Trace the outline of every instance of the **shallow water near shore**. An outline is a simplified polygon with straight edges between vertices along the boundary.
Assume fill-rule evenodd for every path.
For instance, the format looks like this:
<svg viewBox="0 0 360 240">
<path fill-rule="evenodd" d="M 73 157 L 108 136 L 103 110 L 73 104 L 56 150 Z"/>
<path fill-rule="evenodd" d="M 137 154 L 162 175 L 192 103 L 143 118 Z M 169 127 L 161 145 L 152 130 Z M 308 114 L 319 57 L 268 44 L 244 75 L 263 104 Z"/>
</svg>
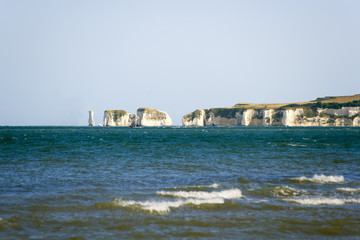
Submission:
<svg viewBox="0 0 360 240">
<path fill-rule="evenodd" d="M 202 239 L 329 239 L 360 239 L 360 128 L 219 127 L 188 128 L 178 127 L 155 128 L 85 127 L 0 127 L 0 239 Z"/>
</svg>

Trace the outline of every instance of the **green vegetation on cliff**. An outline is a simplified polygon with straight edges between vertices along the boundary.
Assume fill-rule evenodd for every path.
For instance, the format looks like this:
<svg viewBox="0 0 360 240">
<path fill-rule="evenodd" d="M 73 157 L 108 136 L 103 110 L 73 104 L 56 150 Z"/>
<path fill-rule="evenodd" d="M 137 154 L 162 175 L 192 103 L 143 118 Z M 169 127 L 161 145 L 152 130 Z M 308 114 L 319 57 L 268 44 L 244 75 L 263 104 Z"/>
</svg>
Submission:
<svg viewBox="0 0 360 240">
<path fill-rule="evenodd" d="M 343 107 L 359 107 L 360 105 L 360 101 L 358 100 L 354 100 L 354 101 L 342 103 L 336 102 L 324 102 L 320 101 L 303 104 L 289 104 L 282 107 L 281 106 L 282 109 L 297 108 L 309 108 L 314 109 L 323 108 L 336 109 L 340 109 Z"/>
<path fill-rule="evenodd" d="M 304 117 L 309 118 L 316 117 L 318 113 L 317 114 L 317 109 L 321 108 L 322 109 L 326 108 L 333 109 L 340 109 L 343 107 L 360 107 L 360 94 L 349 96 L 337 96 L 318 98 L 313 101 L 293 103 L 275 103 L 261 104 L 243 103 L 239 103 L 232 107 L 224 108 L 215 108 L 205 109 L 206 118 L 209 118 L 212 112 L 215 117 L 230 118 L 234 118 L 237 112 L 241 114 L 248 109 L 261 110 L 265 110 L 272 109 L 277 111 L 272 117 L 279 121 L 283 113 L 276 110 L 283 110 L 300 108 L 304 109 Z M 200 109 L 195 111 L 184 116 L 184 119 L 188 120 L 192 120 L 199 117 L 201 113 Z"/>
<path fill-rule="evenodd" d="M 351 116 L 344 116 L 342 115 L 338 116 L 340 115 L 327 114 L 323 112 L 322 112 L 318 115 L 321 117 L 325 118 L 340 119 L 342 118 L 354 120 L 356 117 L 360 117 L 360 114 L 355 114 Z"/>
<path fill-rule="evenodd" d="M 192 119 L 199 118 L 201 115 L 201 110 L 198 110 L 198 109 L 184 116 L 185 119 L 189 121 L 190 120 L 194 120 Z"/>
<path fill-rule="evenodd" d="M 127 114 L 128 113 L 124 110 L 105 110 L 105 112 L 106 112 L 110 115 L 116 115 L 120 117 L 121 117 Z"/>
<path fill-rule="evenodd" d="M 143 112 L 147 114 L 145 115 L 148 115 L 151 119 L 156 120 L 161 120 L 166 118 L 166 113 L 160 111 L 156 109 L 146 108 L 140 108 L 136 110 L 139 112 Z"/>
<path fill-rule="evenodd" d="M 282 109 L 305 108 L 317 109 L 318 108 L 326 108 L 339 109 L 343 107 L 360 107 L 360 94 L 349 96 L 334 96 L 330 97 L 318 98 L 313 101 L 294 103 L 289 103 L 261 104 L 243 103 L 239 103 L 234 106 L 235 108 L 254 109 Z"/>
<path fill-rule="evenodd" d="M 244 109 L 238 108 L 212 108 L 206 111 L 206 115 L 209 116 L 211 112 L 212 114 L 213 112 L 214 116 L 221 116 L 223 118 L 229 118 L 227 119 L 234 118 L 236 115 L 237 112 L 242 113 Z"/>
<path fill-rule="evenodd" d="M 114 121 L 115 121 L 120 118 L 126 115 L 128 113 L 124 110 L 105 110 L 106 113 L 114 119 Z"/>
<path fill-rule="evenodd" d="M 142 112 L 146 111 L 151 112 L 157 111 L 159 110 L 148 108 L 138 108 L 137 111 L 142 111 Z"/>
</svg>

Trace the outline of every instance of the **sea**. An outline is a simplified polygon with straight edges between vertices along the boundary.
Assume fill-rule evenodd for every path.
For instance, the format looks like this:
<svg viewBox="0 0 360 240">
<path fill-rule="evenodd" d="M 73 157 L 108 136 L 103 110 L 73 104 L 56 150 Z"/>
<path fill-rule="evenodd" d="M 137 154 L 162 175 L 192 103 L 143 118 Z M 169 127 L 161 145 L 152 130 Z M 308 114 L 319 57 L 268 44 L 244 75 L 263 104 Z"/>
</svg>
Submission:
<svg viewBox="0 0 360 240">
<path fill-rule="evenodd" d="M 360 239 L 360 128 L 334 127 L 146 127 L 138 128 L 116 127 L 0 127 L 0 239 L 213 239 Z"/>
</svg>

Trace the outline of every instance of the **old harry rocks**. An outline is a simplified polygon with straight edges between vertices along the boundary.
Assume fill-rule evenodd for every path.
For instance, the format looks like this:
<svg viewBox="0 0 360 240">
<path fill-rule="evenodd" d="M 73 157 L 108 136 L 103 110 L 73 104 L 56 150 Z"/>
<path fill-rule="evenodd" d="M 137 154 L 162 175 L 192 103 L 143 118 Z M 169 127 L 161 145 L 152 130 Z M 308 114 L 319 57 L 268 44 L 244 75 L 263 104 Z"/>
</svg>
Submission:
<svg viewBox="0 0 360 240">
<path fill-rule="evenodd" d="M 166 112 L 155 109 L 145 108 L 140 108 L 137 110 L 137 114 L 128 113 L 123 110 L 106 110 L 104 113 L 104 126 L 172 126 L 172 120 Z"/>
</svg>

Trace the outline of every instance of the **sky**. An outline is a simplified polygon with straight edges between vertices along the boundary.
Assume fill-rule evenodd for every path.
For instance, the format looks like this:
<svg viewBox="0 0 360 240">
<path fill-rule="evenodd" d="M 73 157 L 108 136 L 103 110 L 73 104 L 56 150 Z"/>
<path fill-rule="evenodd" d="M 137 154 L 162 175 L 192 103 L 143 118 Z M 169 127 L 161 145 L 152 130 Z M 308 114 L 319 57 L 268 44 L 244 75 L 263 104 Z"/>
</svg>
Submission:
<svg viewBox="0 0 360 240">
<path fill-rule="evenodd" d="M 227 0 L 131 1 L 31 0 L 0 0 L 0 125 L 70 125 L 79 126 L 88 124 L 88 110 L 94 110 L 95 124 L 102 124 L 104 110 L 121 109 L 134 114 L 139 107 L 155 108 L 167 112 L 175 125 L 181 125 L 182 116 L 195 110 L 214 107 L 230 107 L 240 102 L 257 103 L 281 103 L 313 100 L 318 97 L 360 94 L 360 0 L 304 0 L 300 1 L 260 0 Z"/>
</svg>

